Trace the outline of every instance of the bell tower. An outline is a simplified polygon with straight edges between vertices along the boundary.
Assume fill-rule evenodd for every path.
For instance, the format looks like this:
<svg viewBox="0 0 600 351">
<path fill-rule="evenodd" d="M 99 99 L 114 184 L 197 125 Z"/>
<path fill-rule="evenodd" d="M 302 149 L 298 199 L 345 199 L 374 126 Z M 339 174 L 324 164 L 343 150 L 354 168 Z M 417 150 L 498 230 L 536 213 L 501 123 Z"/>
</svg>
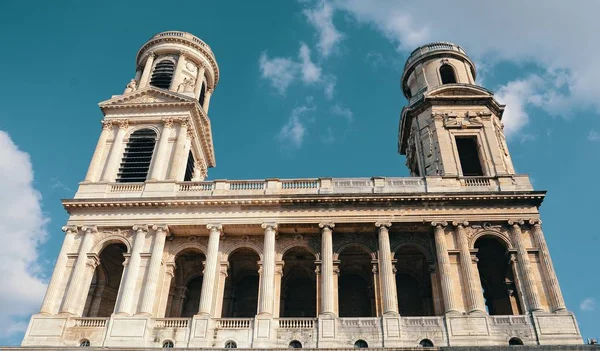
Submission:
<svg viewBox="0 0 600 351">
<path fill-rule="evenodd" d="M 169 31 L 156 34 L 142 46 L 136 57 L 135 76 L 127 85 L 123 93 L 99 104 L 104 116 L 101 133 L 87 173 L 83 183 L 138 183 L 164 181 L 181 181 L 204 180 L 207 175 L 207 169 L 216 166 L 210 122 L 208 115 L 210 99 L 219 79 L 219 69 L 211 48 L 203 41 L 189 32 Z"/>
<path fill-rule="evenodd" d="M 407 60 L 402 77 L 402 90 L 409 103 L 403 108 L 399 131 L 399 152 L 405 156 L 412 176 L 485 177 L 494 177 L 511 176 L 515 173 L 506 142 L 501 120 L 505 107 L 497 102 L 490 91 L 475 84 L 476 72 L 475 65 L 460 46 L 444 42 L 437 42 L 422 46 L 413 51 Z"/>
</svg>

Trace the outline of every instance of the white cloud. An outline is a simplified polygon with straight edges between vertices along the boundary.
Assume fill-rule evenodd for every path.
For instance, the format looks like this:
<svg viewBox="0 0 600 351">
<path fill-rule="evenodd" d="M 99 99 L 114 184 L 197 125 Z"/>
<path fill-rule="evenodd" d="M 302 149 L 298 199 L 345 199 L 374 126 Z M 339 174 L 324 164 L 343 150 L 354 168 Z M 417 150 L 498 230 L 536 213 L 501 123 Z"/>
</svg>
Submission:
<svg viewBox="0 0 600 351">
<path fill-rule="evenodd" d="M 588 140 L 594 142 L 600 140 L 600 134 L 595 130 L 590 130 L 589 134 L 588 135 Z"/>
<path fill-rule="evenodd" d="M 283 147 L 289 149 L 297 149 L 301 147 L 306 133 L 306 129 L 302 120 L 301 119 L 302 116 L 309 112 L 314 111 L 314 107 L 306 106 L 301 106 L 293 109 L 288 121 L 281 128 L 277 136 Z"/>
<path fill-rule="evenodd" d="M 589 312 L 590 311 L 594 311 L 596 306 L 596 300 L 595 298 L 587 297 L 589 298 L 585 298 L 580 304 L 580 309 L 583 311 Z"/>
<path fill-rule="evenodd" d="M 353 120 L 353 112 L 349 109 L 345 107 L 340 106 L 339 104 L 335 104 L 332 108 L 331 106 L 331 112 L 335 115 L 343 117 L 348 123 L 352 122 Z"/>
<path fill-rule="evenodd" d="M 29 155 L 18 149 L 6 132 L 0 131 L 0 192 L 4 201 L 0 202 L 0 240 L 3 246 L 3 251 L 0 257 L 0 276 L 3 282 L 0 286 L 0 338 L 24 331 L 26 327 L 26 319 L 29 315 L 38 311 L 46 286 L 40 277 L 42 268 L 38 261 L 38 246 L 47 239 L 46 225 L 49 220 L 43 213 L 41 207 L 41 194 L 33 188 L 33 171 Z"/>
<path fill-rule="evenodd" d="M 297 61 L 291 58 L 280 57 L 270 58 L 266 52 L 262 53 L 259 59 L 259 66 L 262 78 L 268 80 L 271 84 L 280 94 L 285 95 L 288 88 L 292 83 L 299 80 L 306 84 L 312 84 L 321 81 L 322 69 L 311 60 L 311 56 L 310 48 L 304 43 L 301 42 Z"/>
<path fill-rule="evenodd" d="M 496 99 L 501 103 L 506 105 L 505 111 L 503 117 L 504 129 L 507 137 L 511 137 L 524 126 L 529 123 L 529 116 L 525 109 L 526 104 L 530 102 L 531 97 L 534 95 L 540 80 L 537 76 L 532 76 L 527 79 L 512 81 L 499 88 L 495 95 Z"/>
<path fill-rule="evenodd" d="M 336 86 L 337 78 L 332 75 L 328 75 L 324 77 L 324 90 L 325 96 L 329 101 L 333 98 L 335 86 Z"/>
<path fill-rule="evenodd" d="M 598 98 L 597 83 L 600 79 L 600 66 L 595 62 L 600 53 L 600 45 L 590 45 L 590 33 L 600 32 L 600 23 L 595 16 L 600 10 L 600 2 L 581 0 L 566 1 L 548 0 L 541 7 L 539 2 L 521 2 L 517 1 L 499 2 L 468 0 L 458 2 L 440 2 L 432 6 L 429 2 L 382 0 L 363 1 L 359 0 L 337 0 L 332 4 L 335 8 L 350 14 L 358 23 L 369 25 L 388 38 L 399 51 L 409 51 L 430 41 L 451 41 L 463 46 L 475 61 L 492 65 L 503 60 L 518 63 L 533 63 L 547 73 L 539 75 L 543 83 L 532 87 L 519 87 L 526 79 L 520 79 L 505 85 L 504 96 L 517 89 L 523 89 L 532 95 L 520 97 L 517 102 L 522 104 L 512 110 L 513 121 L 506 122 L 511 134 L 519 131 L 528 121 L 514 121 L 517 115 L 523 116 L 528 104 L 534 104 L 555 115 L 570 115 L 574 108 L 590 108 L 600 112 L 600 102 Z M 448 25 L 449 19 L 464 18 L 464 22 Z"/>
<path fill-rule="evenodd" d="M 330 4 L 330 3 L 322 0 L 318 2 L 316 7 L 312 9 L 307 9 L 303 11 L 308 20 L 315 28 L 318 32 L 319 38 L 318 46 L 321 56 L 325 57 L 329 56 L 339 42 L 343 39 L 343 35 L 337 30 L 333 23 L 333 18 L 334 10 Z"/>
</svg>

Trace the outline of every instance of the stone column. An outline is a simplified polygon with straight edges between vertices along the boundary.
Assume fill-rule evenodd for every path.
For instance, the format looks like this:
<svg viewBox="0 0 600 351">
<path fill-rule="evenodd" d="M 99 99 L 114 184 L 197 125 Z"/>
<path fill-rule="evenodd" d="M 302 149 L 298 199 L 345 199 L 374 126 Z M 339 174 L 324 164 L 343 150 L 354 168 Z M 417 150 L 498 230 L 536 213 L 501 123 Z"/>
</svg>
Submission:
<svg viewBox="0 0 600 351">
<path fill-rule="evenodd" d="M 210 101 L 212 94 L 212 90 L 208 90 L 208 88 L 205 93 L 205 97 L 204 104 L 203 108 L 206 113 L 208 113 L 208 109 L 209 107 Z"/>
<path fill-rule="evenodd" d="M 485 313 L 485 307 L 483 299 L 483 294 L 480 281 L 480 278 L 476 273 L 473 267 L 473 263 L 470 250 L 468 245 L 467 236 L 465 228 L 469 223 L 465 221 L 463 222 L 453 222 L 453 224 L 456 228 L 456 232 L 460 253 L 460 263 L 463 279 L 463 284 L 466 290 L 466 295 L 467 305 L 466 307 L 467 313 L 479 312 L 480 313 Z"/>
<path fill-rule="evenodd" d="M 117 174 L 117 170 L 120 163 L 121 158 L 122 158 L 123 140 L 129 126 L 128 124 L 129 120 L 123 119 L 125 120 L 118 120 L 119 127 L 114 138 L 106 163 L 102 177 L 102 181 L 110 182 L 114 182 L 116 178 Z"/>
<path fill-rule="evenodd" d="M 74 238 L 78 231 L 77 226 L 65 226 L 61 228 L 65 233 L 65 238 L 57 259 L 54 270 L 45 295 L 40 311 L 41 314 L 51 315 L 57 313 L 58 307 L 55 302 L 59 297 L 58 293 L 64 276 L 66 267 L 68 260 L 68 254 L 73 246 Z"/>
<path fill-rule="evenodd" d="M 145 240 L 146 233 L 148 232 L 148 225 L 135 225 L 132 229 L 136 232 L 131 253 L 127 266 L 125 270 L 123 279 L 121 283 L 121 287 L 117 304 L 116 313 L 123 315 L 132 315 L 133 301 L 138 278 L 141 259 L 140 253 L 143 249 Z"/>
<path fill-rule="evenodd" d="M 140 310 L 140 314 L 153 316 L 153 306 L 154 306 L 157 287 L 165 244 L 165 240 L 169 230 L 167 225 L 155 225 L 151 228 L 155 231 L 155 237 L 149 264 L 148 266 L 147 279 L 143 287 L 142 300 Z"/>
<path fill-rule="evenodd" d="M 163 126 L 155 157 L 150 174 L 150 180 L 164 180 L 164 175 L 166 170 L 165 161 L 168 155 L 168 151 L 169 139 L 171 135 L 172 131 L 173 123 L 173 118 L 162 118 Z"/>
<path fill-rule="evenodd" d="M 554 268 L 550 256 L 549 251 L 541 226 L 542 222 L 538 219 L 531 219 L 529 222 L 532 228 L 532 232 L 534 241 L 539 250 L 540 260 L 542 264 L 542 269 L 549 293 L 551 308 L 551 312 L 566 311 L 566 307 Z"/>
<path fill-rule="evenodd" d="M 91 160 L 84 182 L 96 182 L 98 179 L 98 173 L 101 169 L 100 164 L 101 166 L 102 157 L 104 153 L 106 146 L 106 142 L 110 135 L 112 131 L 113 127 L 113 122 L 109 120 L 102 120 L 102 130 L 96 147 Z"/>
<path fill-rule="evenodd" d="M 283 268 L 285 264 L 283 261 L 277 261 L 275 271 L 275 292 L 274 303 L 273 314 L 275 318 L 280 318 L 281 307 L 285 308 L 285 305 L 282 306 L 281 297 L 282 297 L 281 284 L 283 273 Z"/>
<path fill-rule="evenodd" d="M 199 307 L 199 314 L 208 315 L 212 314 L 212 306 L 214 287 L 217 282 L 217 267 L 220 260 L 219 257 L 219 243 L 222 232 L 222 225 L 218 224 L 208 224 L 207 227 L 209 231 L 209 236 L 206 260 Z"/>
<path fill-rule="evenodd" d="M 76 314 L 76 311 L 80 309 L 78 302 L 83 289 L 88 288 L 82 286 L 88 258 L 87 253 L 92 249 L 94 238 L 94 234 L 98 232 L 96 226 L 86 226 L 81 228 L 85 232 L 84 237 L 79 249 L 77 259 L 71 275 L 71 279 L 66 290 L 64 301 L 60 312 L 63 313 Z"/>
<path fill-rule="evenodd" d="M 180 127 L 178 133 L 176 142 L 174 148 L 175 148 L 168 179 L 171 180 L 181 180 L 177 179 L 179 174 L 182 167 L 185 163 L 185 157 L 188 155 L 185 155 L 186 145 L 189 124 L 190 122 L 188 118 L 182 118 L 178 121 L 180 122 Z"/>
<path fill-rule="evenodd" d="M 376 226 L 379 230 L 379 278 L 381 282 L 382 290 L 383 314 L 385 315 L 398 316 L 398 304 L 394 268 L 392 264 L 392 258 L 389 237 L 389 228 L 392 224 L 389 222 L 376 222 Z"/>
<path fill-rule="evenodd" d="M 180 79 L 185 61 L 185 52 L 181 51 L 178 58 L 173 77 L 171 83 L 170 90 L 176 92 L 177 92 L 178 88 L 178 86 L 181 82 L 180 83 Z"/>
<path fill-rule="evenodd" d="M 155 58 L 155 54 L 151 52 L 148 55 L 139 84 L 139 88 L 143 88 L 147 86 L 149 82 L 152 70 L 153 63 Z"/>
<path fill-rule="evenodd" d="M 273 223 L 263 223 L 262 227 L 264 230 L 264 242 L 262 272 L 260 284 L 260 291 L 259 296 L 260 296 L 258 312 L 259 315 L 273 315 L 275 267 L 275 237 L 277 228 L 277 224 Z"/>
<path fill-rule="evenodd" d="M 201 65 L 198 69 L 194 91 L 194 95 L 196 99 L 199 99 L 205 71 L 205 67 Z"/>
<path fill-rule="evenodd" d="M 432 222 L 432 226 L 434 227 L 434 232 L 437 257 L 437 264 L 439 269 L 441 284 L 442 295 L 444 303 L 444 310 L 446 314 L 451 313 L 459 313 L 455 296 L 454 284 L 452 278 L 452 270 L 449 258 L 445 236 L 445 232 L 444 228 L 447 226 L 447 222 Z"/>
<path fill-rule="evenodd" d="M 533 275 L 529 258 L 529 255 L 522 239 L 521 225 L 525 222 L 521 220 L 509 220 L 508 223 L 511 227 L 511 232 L 513 243 L 517 250 L 517 255 L 519 271 L 522 273 L 524 289 L 526 293 L 529 306 L 532 311 L 541 311 L 543 310 Z"/>
<path fill-rule="evenodd" d="M 320 223 L 319 226 L 322 230 L 321 255 L 321 303 L 320 314 L 326 314 L 335 315 L 334 297 L 333 256 L 332 231 L 335 225 L 334 223 Z"/>
</svg>

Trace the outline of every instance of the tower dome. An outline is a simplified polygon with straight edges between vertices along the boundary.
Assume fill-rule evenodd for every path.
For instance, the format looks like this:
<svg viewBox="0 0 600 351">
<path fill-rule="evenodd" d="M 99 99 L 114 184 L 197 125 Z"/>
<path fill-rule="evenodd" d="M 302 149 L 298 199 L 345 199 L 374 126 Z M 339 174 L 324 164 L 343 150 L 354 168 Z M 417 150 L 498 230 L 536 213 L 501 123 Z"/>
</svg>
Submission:
<svg viewBox="0 0 600 351">
<path fill-rule="evenodd" d="M 403 93 L 408 100 L 424 92 L 440 85 L 460 83 L 467 84 L 475 84 L 476 72 L 475 65 L 467 55 L 463 48 L 455 44 L 447 42 L 434 42 L 417 48 L 410 55 L 405 63 L 404 70 L 401 81 Z"/>
</svg>

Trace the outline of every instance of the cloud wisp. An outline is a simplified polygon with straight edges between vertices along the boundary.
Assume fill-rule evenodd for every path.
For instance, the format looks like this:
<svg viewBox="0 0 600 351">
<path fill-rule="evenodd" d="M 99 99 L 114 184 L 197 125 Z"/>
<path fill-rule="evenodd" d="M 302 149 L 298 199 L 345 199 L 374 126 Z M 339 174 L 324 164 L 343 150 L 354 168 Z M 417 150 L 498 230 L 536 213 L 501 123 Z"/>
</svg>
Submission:
<svg viewBox="0 0 600 351">
<path fill-rule="evenodd" d="M 336 47 L 344 38 L 343 34 L 339 32 L 333 23 L 334 10 L 330 3 L 322 0 L 318 2 L 315 8 L 305 9 L 303 12 L 309 22 L 317 31 L 319 38 L 317 46 L 322 57 L 328 57 L 331 53 L 335 51 Z"/>
<path fill-rule="evenodd" d="M 313 106 L 305 106 L 300 106 L 293 109 L 287 121 L 279 131 L 277 137 L 281 145 L 282 149 L 299 149 L 302 145 L 306 134 L 306 129 L 304 119 L 307 114 L 315 110 Z"/>
<path fill-rule="evenodd" d="M 289 57 L 276 57 L 270 58 L 266 51 L 262 53 L 259 59 L 259 68 L 261 73 L 261 77 L 269 81 L 273 88 L 275 88 L 280 95 L 285 95 L 289 86 L 296 81 L 300 81 L 307 85 L 310 85 L 321 81 L 322 69 L 311 60 L 311 50 L 303 41 L 300 46 L 297 60 Z"/>
<path fill-rule="evenodd" d="M 596 306 L 596 299 L 591 297 L 586 297 L 580 304 L 580 310 L 587 312 L 590 312 L 595 310 Z"/>
</svg>

